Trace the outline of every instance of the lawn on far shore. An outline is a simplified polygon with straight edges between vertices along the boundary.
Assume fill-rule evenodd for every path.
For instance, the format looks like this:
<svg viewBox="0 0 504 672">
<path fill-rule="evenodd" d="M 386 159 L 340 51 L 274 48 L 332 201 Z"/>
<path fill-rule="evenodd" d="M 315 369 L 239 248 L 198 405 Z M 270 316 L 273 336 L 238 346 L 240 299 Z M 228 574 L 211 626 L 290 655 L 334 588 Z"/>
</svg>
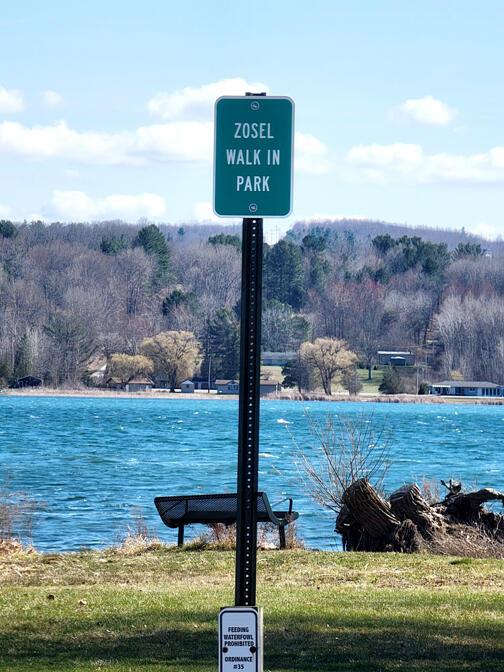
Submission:
<svg viewBox="0 0 504 672">
<path fill-rule="evenodd" d="M 264 607 L 265 649 L 265 672 L 322 672 L 333 670 L 344 672 L 460 672 L 497 672 L 504 669 L 504 562 L 421 555 L 362 554 L 304 551 L 263 551 L 258 556 L 258 603 Z M 140 544 L 117 550 L 63 554 L 16 553 L 0 557 L 0 670 L 7 672 L 89 672 L 98 670 L 120 672 L 214 672 L 217 668 L 217 617 L 220 607 L 233 604 L 234 560 L 233 552 L 184 550 L 171 547 L 144 547 Z"/>
<path fill-rule="evenodd" d="M 372 369 L 372 379 L 368 381 L 368 369 L 356 369 L 363 386 L 361 392 L 365 394 L 373 394 L 380 395 L 381 393 L 378 388 L 382 382 L 384 373 L 383 369 Z"/>
</svg>

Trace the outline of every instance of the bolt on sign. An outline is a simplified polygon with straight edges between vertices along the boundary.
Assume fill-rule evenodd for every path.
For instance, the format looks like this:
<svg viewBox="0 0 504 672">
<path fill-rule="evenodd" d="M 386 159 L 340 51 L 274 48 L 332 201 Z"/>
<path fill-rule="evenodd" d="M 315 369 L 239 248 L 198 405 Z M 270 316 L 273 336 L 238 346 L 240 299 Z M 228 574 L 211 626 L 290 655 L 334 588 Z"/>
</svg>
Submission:
<svg viewBox="0 0 504 672">
<path fill-rule="evenodd" d="M 241 607 L 228 607 L 221 609 L 219 616 L 219 672 L 234 672 L 238 670 L 244 672 L 263 672 L 263 630 L 262 625 L 263 617 L 261 608 Z"/>
<path fill-rule="evenodd" d="M 286 217 L 291 213 L 292 205 L 293 142 L 294 124 L 294 102 L 288 97 L 245 96 L 241 97 L 224 96 L 217 100 L 215 106 L 214 194 L 214 211 L 220 217 Z"/>
</svg>

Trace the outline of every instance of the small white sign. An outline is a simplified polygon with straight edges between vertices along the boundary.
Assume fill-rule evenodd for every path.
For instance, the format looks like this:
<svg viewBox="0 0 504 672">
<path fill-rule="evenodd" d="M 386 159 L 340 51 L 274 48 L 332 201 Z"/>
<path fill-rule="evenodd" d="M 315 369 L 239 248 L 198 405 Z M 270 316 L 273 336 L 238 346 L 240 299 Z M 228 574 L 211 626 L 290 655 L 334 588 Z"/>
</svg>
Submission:
<svg viewBox="0 0 504 672">
<path fill-rule="evenodd" d="M 263 672 L 262 618 L 262 609 L 246 607 L 229 607 L 221 610 L 219 617 L 219 672 Z"/>
</svg>

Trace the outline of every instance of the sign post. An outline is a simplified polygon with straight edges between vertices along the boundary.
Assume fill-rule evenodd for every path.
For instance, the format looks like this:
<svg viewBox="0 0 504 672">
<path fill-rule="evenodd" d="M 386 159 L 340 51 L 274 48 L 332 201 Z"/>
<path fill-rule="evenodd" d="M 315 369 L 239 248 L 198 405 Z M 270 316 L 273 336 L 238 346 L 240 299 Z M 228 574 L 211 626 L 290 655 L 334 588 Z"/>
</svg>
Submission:
<svg viewBox="0 0 504 672">
<path fill-rule="evenodd" d="M 292 205 L 292 185 L 294 108 L 293 101 L 286 97 L 267 97 L 263 94 L 248 94 L 243 97 L 222 97 L 216 101 L 215 118 L 214 212 L 221 217 L 243 217 L 242 236 L 242 264 L 239 409 L 237 489 L 237 528 L 236 541 L 235 608 L 223 609 L 219 617 L 219 672 L 238 670 L 262 672 L 262 610 L 256 606 L 257 516 L 258 469 L 259 461 L 259 415 L 263 240 L 263 217 L 284 217 L 290 214 Z M 235 653 L 230 653 L 231 635 L 241 634 L 240 643 L 232 644 Z M 255 627 L 253 643 L 249 636 Z M 226 626 L 230 618 L 233 625 Z"/>
</svg>

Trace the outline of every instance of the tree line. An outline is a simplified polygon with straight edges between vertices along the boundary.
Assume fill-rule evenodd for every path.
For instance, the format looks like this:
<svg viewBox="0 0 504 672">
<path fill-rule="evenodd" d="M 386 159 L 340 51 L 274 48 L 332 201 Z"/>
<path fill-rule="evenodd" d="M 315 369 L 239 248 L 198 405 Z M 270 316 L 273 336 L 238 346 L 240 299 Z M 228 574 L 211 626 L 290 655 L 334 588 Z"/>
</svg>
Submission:
<svg viewBox="0 0 504 672">
<path fill-rule="evenodd" d="M 241 254 L 241 237 L 228 227 L 157 226 L 144 220 L 133 226 L 118 221 L 95 224 L 28 223 L 16 224 L 0 220 L 0 381 L 6 385 L 28 374 L 40 376 L 46 385 L 71 386 L 89 380 L 89 373 L 118 355 L 146 357 L 146 342 L 169 332 L 191 333 L 197 343 L 196 370 L 211 371 L 214 378 L 231 378 L 238 375 Z M 457 243 L 450 231 L 449 243 L 415 235 L 395 235 L 389 225 L 374 235 L 359 235 L 352 229 L 296 225 L 281 241 L 264 247 L 263 350 L 299 353 L 286 375 L 291 385 L 327 387 L 327 377 L 314 365 L 307 371 L 308 350 L 321 338 L 340 343 L 342 351 L 353 353 L 351 365 L 340 368 L 349 390 L 356 363 L 366 367 L 371 376 L 378 349 L 415 349 L 429 365 L 432 379 L 455 376 L 504 383 L 504 270 L 501 247 L 487 245 L 461 232 Z"/>
</svg>

